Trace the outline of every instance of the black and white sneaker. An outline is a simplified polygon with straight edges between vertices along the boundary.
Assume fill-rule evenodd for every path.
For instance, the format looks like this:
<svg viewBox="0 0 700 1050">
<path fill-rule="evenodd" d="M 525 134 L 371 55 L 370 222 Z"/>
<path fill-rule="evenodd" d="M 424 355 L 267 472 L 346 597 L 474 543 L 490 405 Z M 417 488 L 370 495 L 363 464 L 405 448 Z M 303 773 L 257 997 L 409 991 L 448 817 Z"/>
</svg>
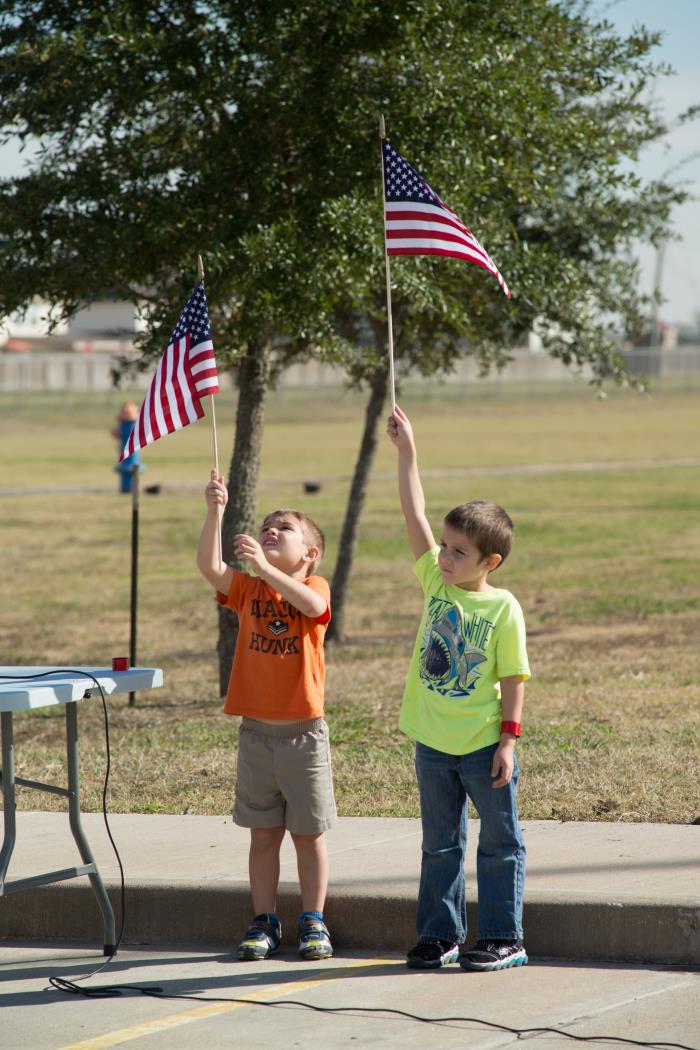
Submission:
<svg viewBox="0 0 700 1050">
<path fill-rule="evenodd" d="M 246 961 L 260 960 L 268 957 L 279 950 L 281 939 L 281 926 L 279 922 L 274 920 L 270 921 L 270 915 L 262 914 L 255 917 L 238 946 L 237 953 L 239 960 Z"/>
<path fill-rule="evenodd" d="M 478 940 L 473 949 L 462 954 L 458 960 L 462 969 L 476 971 L 492 971 L 526 965 L 529 961 L 523 944 L 517 941 L 495 940 Z"/>
<path fill-rule="evenodd" d="M 319 960 L 331 958 L 333 953 L 329 932 L 323 921 L 311 918 L 306 918 L 298 924 L 298 952 L 301 958 L 308 960 Z"/>
<path fill-rule="evenodd" d="M 416 945 L 408 952 L 406 962 L 407 966 L 412 968 L 425 969 L 439 968 L 450 963 L 457 961 L 459 954 L 459 947 L 457 943 L 433 937 L 421 937 Z"/>
</svg>

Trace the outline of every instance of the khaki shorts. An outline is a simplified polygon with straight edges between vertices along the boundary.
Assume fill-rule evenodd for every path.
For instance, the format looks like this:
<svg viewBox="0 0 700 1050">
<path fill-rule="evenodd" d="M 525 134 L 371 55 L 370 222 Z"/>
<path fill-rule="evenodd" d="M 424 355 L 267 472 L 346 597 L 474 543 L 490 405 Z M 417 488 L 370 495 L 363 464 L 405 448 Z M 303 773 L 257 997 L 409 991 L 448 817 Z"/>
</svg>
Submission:
<svg viewBox="0 0 700 1050">
<path fill-rule="evenodd" d="M 238 762 L 233 817 L 235 824 L 250 828 L 267 828 L 283 826 L 294 834 L 320 834 L 336 823 L 336 810 L 333 789 L 328 728 L 323 718 L 291 723 L 271 724 L 244 717 L 239 730 Z"/>
</svg>

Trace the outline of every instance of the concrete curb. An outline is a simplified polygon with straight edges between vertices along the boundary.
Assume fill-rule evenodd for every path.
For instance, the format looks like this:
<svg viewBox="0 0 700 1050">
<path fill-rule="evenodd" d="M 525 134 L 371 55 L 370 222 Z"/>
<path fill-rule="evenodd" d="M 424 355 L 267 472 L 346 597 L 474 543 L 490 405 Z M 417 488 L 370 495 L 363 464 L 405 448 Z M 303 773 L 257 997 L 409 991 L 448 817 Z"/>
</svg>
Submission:
<svg viewBox="0 0 700 1050">
<path fill-rule="evenodd" d="M 700 966 L 700 826 L 581 822 L 527 821 L 522 825 L 527 848 L 524 919 L 527 950 L 535 957 Z M 126 875 L 125 944 L 235 947 L 250 919 L 248 872 L 249 833 L 225 816 L 114 814 L 109 817 Z M 327 836 L 331 878 L 325 910 L 336 950 L 405 951 L 415 940 L 416 899 L 420 874 L 422 830 L 419 820 L 404 818 L 342 818 Z M 84 877 L 0 896 L 0 937 L 49 942 L 102 943 L 102 918 L 88 880 Z M 17 847 L 8 872 L 9 880 L 76 864 L 76 850 L 64 813 L 27 811 L 17 813 Z M 119 869 L 100 814 L 82 814 L 85 830 L 120 923 Z M 288 835 L 282 843 L 279 906 L 286 941 L 291 947 L 300 905 L 295 851 Z M 470 944 L 476 931 L 476 856 L 480 822 L 470 820 L 466 864 Z"/>
<path fill-rule="evenodd" d="M 634 899 L 604 901 L 585 894 L 576 899 L 532 894 L 526 897 L 524 921 L 527 951 L 534 957 L 613 962 L 657 963 L 700 966 L 700 911 L 693 900 L 666 901 Z M 126 886 L 126 919 L 123 943 L 145 945 L 235 946 L 250 917 L 249 891 L 241 884 L 221 880 L 171 883 L 129 881 Z M 0 902 L 0 936 L 4 939 L 101 944 L 101 917 L 89 883 L 80 880 L 12 894 Z M 326 913 L 336 950 L 406 950 L 415 940 L 415 897 L 407 894 L 361 895 L 349 888 L 336 887 L 329 892 Z M 298 888 L 292 883 L 281 884 L 278 909 L 283 925 L 285 943 L 292 946 L 299 907 Z M 106 883 L 119 926 L 121 920 L 119 884 Z M 477 925 L 474 905 L 469 906 L 469 928 Z"/>
</svg>

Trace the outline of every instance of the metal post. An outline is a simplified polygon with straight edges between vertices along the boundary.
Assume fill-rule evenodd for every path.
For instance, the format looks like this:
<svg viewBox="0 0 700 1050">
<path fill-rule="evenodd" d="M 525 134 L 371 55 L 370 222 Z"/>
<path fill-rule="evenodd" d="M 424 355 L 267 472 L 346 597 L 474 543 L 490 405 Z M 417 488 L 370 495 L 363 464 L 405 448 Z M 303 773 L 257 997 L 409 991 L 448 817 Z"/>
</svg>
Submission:
<svg viewBox="0 0 700 1050">
<path fill-rule="evenodd" d="M 660 301 L 665 250 L 666 246 L 665 242 L 662 242 L 657 249 L 655 267 L 653 292 L 655 299 L 650 336 L 650 346 L 652 349 L 661 345 L 660 320 Z"/>
<path fill-rule="evenodd" d="M 2 738 L 2 781 L 4 812 L 4 839 L 0 856 L 0 896 L 4 891 L 5 878 L 16 840 L 15 795 L 15 784 L 13 738 L 13 716 L 11 711 L 4 711 L 0 714 Z"/>
<path fill-rule="evenodd" d="M 132 468 L 132 520 L 131 551 L 132 555 L 131 564 L 131 611 L 130 634 L 130 666 L 135 668 L 137 661 L 137 606 L 138 584 L 138 543 L 139 521 L 139 486 L 140 468 L 136 463 Z M 128 706 L 133 707 L 135 703 L 135 692 L 129 692 Z"/>
<path fill-rule="evenodd" d="M 104 955 L 113 955 L 116 950 L 115 918 L 112 907 L 93 855 L 86 838 L 81 824 L 79 760 L 77 720 L 77 702 L 70 702 L 65 705 L 66 723 L 67 763 L 69 798 L 69 822 L 72 833 L 84 863 L 93 869 L 87 873 L 98 902 L 104 923 Z"/>
</svg>

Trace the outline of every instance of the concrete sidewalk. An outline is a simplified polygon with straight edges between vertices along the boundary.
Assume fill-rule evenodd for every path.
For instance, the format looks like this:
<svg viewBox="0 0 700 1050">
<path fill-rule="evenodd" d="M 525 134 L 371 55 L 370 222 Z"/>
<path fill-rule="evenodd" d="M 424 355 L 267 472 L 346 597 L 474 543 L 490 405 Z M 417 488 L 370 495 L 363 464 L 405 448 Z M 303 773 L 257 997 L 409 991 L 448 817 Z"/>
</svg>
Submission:
<svg viewBox="0 0 700 1050">
<path fill-rule="evenodd" d="M 700 965 L 700 826 L 532 821 L 523 824 L 528 854 L 525 912 L 526 945 L 532 957 Z M 247 877 L 248 833 L 226 817 L 112 815 L 108 820 L 124 866 L 126 885 L 125 944 L 235 945 L 251 914 Z M 419 821 L 408 819 L 342 818 L 328 836 L 331 878 L 325 914 L 338 949 L 405 950 L 413 943 L 421 838 Z M 0 899 L 0 937 L 99 944 L 103 940 L 100 915 L 88 879 L 84 878 L 11 894 Z M 17 844 L 8 871 L 8 881 L 81 863 L 64 813 L 17 812 Z M 115 906 L 119 926 L 119 869 L 100 814 L 83 814 L 83 827 Z M 286 933 L 292 934 L 299 908 L 295 855 L 288 836 L 283 843 L 279 910 Z M 467 869 L 471 941 L 476 931 L 474 863 L 479 822 L 471 821 Z"/>
</svg>

